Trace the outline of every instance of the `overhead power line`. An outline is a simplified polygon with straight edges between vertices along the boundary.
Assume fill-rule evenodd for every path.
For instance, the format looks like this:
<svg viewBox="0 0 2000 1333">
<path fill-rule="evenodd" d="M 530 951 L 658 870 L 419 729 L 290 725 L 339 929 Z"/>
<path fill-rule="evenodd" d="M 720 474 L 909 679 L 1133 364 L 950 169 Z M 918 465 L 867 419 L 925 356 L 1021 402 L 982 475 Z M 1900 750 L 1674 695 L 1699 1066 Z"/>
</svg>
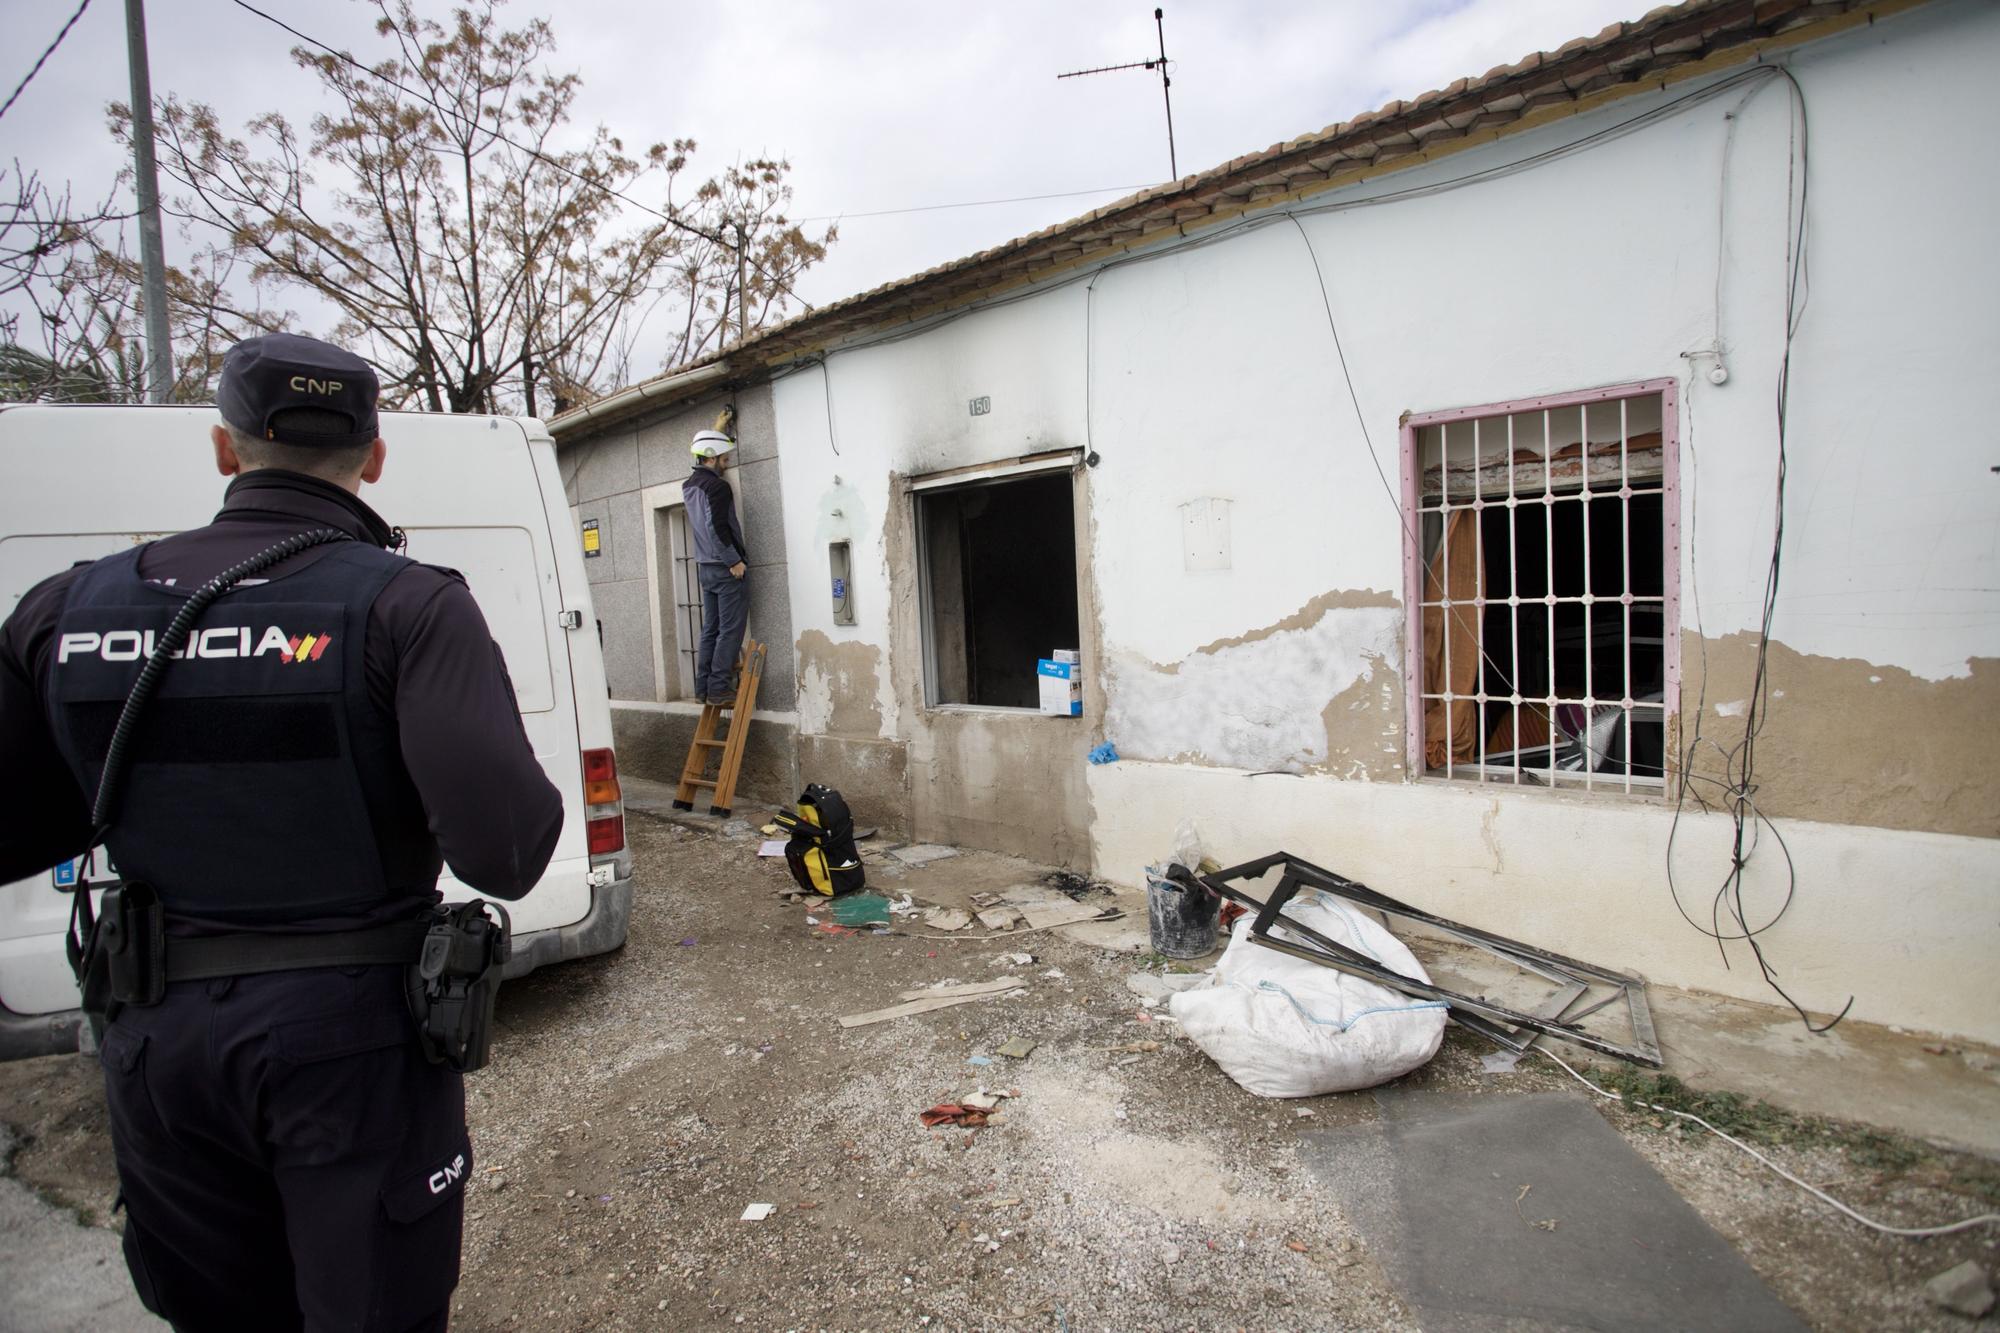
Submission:
<svg viewBox="0 0 2000 1333">
<path fill-rule="evenodd" d="M 1145 185 L 1128 185 L 1004 198 L 946 203 L 857 212 L 826 214 L 792 219 L 796 222 L 836 221 L 976 207 L 991 206 L 1112 193 L 1123 194 L 1132 193 L 1149 187 Z"/>
<path fill-rule="evenodd" d="M 671 214 L 653 207 L 613 187 L 577 171 L 529 146 L 508 138 L 489 126 L 482 126 L 483 133 L 574 179 L 591 186 L 679 229 L 728 249 L 737 248 L 728 238 L 691 224 Z M 352 55 L 310 36 L 273 15 L 243 0 L 231 0 L 240 8 L 276 26 L 298 39 L 352 66 L 370 78 L 387 84 L 446 115 L 454 114 L 426 94 L 370 68 Z"/>
<path fill-rule="evenodd" d="M 67 36 L 88 7 L 90 0 L 82 0 L 53 40 L 36 61 L 33 66 L 0 107 L 0 117 L 4 117 Z"/>
</svg>

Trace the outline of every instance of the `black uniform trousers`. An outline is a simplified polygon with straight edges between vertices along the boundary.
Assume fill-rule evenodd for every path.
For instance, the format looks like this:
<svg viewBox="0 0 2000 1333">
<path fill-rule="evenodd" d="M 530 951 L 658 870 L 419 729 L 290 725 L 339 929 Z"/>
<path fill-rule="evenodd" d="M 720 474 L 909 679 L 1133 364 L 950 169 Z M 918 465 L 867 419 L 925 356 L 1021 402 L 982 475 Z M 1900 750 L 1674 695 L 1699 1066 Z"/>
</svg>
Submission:
<svg viewBox="0 0 2000 1333">
<path fill-rule="evenodd" d="M 405 966 L 316 969 L 171 984 L 160 1005 L 124 1008 L 105 1032 L 101 1048 L 126 1225 L 124 1252 L 142 1302 L 183 1333 L 213 1330 L 443 1330 L 458 1277 L 464 1183 L 472 1167 L 460 1075 L 423 1058 L 403 993 Z"/>
</svg>

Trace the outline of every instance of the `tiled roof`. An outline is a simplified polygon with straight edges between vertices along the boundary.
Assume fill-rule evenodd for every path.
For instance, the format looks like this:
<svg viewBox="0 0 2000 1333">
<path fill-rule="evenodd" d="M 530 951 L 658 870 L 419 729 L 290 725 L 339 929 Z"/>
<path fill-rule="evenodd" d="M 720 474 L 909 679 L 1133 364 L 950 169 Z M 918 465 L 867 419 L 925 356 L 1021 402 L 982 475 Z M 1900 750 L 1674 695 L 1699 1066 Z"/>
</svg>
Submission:
<svg viewBox="0 0 2000 1333">
<path fill-rule="evenodd" d="M 1415 165 L 1626 96 L 1752 60 L 1767 49 L 1786 47 L 1911 7 L 1921 0 L 1684 0 L 1561 46 L 1415 96 L 1179 180 L 1139 192 L 1080 216 L 791 318 L 723 351 L 553 419 L 555 432 L 589 431 L 703 390 L 719 377 L 688 373 L 708 366 L 744 381 L 852 336 L 909 322 L 1179 234 L 1190 233 L 1271 204 L 1322 192 L 1364 176 Z M 688 376 L 686 395 L 667 383 Z"/>
</svg>

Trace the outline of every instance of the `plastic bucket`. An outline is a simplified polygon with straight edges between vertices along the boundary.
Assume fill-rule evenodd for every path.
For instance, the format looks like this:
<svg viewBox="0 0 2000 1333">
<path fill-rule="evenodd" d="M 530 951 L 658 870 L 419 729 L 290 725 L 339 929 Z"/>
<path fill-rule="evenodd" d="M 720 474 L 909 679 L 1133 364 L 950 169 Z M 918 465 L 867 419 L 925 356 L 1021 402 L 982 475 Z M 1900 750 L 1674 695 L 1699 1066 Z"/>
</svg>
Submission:
<svg viewBox="0 0 2000 1333">
<path fill-rule="evenodd" d="M 1194 959 L 1206 956 L 1215 950 L 1220 898 L 1199 884 L 1184 884 L 1148 875 L 1148 910 L 1150 943 L 1154 952 L 1173 959 Z"/>
</svg>

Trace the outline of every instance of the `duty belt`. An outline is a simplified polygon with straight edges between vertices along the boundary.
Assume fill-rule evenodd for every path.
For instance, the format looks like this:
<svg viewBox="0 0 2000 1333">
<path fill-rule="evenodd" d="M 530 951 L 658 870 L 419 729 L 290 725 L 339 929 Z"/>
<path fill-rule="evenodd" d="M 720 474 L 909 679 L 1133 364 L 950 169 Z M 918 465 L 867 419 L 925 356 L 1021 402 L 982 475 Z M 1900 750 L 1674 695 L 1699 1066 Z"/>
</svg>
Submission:
<svg viewBox="0 0 2000 1333">
<path fill-rule="evenodd" d="M 409 965 L 417 961 L 430 922 L 416 919 L 355 931 L 307 935 L 246 933 L 200 937 L 169 937 L 164 940 L 164 981 L 169 982 L 280 972 L 308 968 L 395 964 Z"/>
</svg>

